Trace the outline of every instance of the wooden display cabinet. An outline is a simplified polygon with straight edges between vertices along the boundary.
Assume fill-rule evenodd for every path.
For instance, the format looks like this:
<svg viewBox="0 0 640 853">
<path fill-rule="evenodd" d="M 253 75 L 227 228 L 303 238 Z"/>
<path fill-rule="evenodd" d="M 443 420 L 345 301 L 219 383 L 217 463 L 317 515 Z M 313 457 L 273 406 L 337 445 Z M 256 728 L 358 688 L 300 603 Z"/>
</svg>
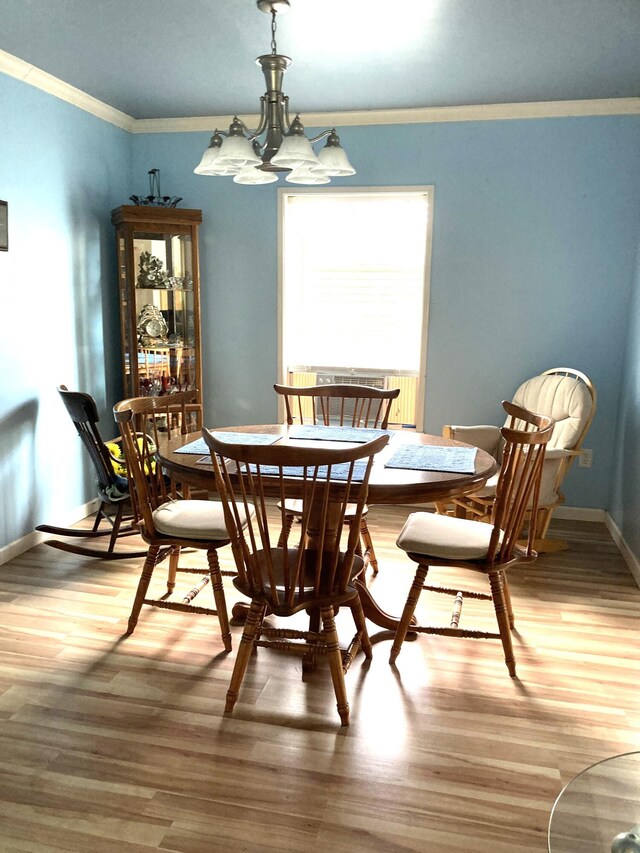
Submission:
<svg viewBox="0 0 640 853">
<path fill-rule="evenodd" d="M 200 288 L 198 254 L 198 227 L 202 220 L 201 210 L 142 206 L 122 206 L 112 211 L 112 221 L 116 229 L 124 389 L 125 397 L 163 395 L 182 390 L 197 389 L 201 395 Z"/>
</svg>

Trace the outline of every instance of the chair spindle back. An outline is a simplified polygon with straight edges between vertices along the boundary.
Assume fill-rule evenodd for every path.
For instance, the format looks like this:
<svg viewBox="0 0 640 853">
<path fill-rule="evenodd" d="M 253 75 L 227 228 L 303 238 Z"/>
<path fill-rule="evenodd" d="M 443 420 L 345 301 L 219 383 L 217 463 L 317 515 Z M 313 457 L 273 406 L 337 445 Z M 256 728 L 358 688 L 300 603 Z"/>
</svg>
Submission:
<svg viewBox="0 0 640 853">
<path fill-rule="evenodd" d="M 65 385 L 60 385 L 57 389 L 80 438 L 90 457 L 95 469 L 99 493 L 104 496 L 107 489 L 117 481 L 109 453 L 105 445 L 97 425 L 99 418 L 95 401 L 90 395 L 82 392 L 69 391 Z"/>
<path fill-rule="evenodd" d="M 504 441 L 502 460 L 497 486 L 492 520 L 494 526 L 489 553 L 489 563 L 505 563 L 511 559 L 523 526 L 526 513 L 531 512 L 528 531 L 526 551 L 528 556 L 534 556 L 533 545 L 536 533 L 536 519 L 542 470 L 546 447 L 553 433 L 555 422 L 553 418 L 533 413 L 510 402 L 503 401 L 502 406 L 509 417 L 507 424 L 501 430 Z"/>
<path fill-rule="evenodd" d="M 119 426 L 136 514 L 143 520 L 145 529 L 149 535 L 154 535 L 153 511 L 168 500 L 177 497 L 176 484 L 166 476 L 157 461 L 157 450 L 161 442 L 167 441 L 175 434 L 185 435 L 202 428 L 201 406 L 196 402 L 197 394 L 195 389 L 164 396 L 151 396 L 125 399 L 114 406 L 114 417 Z"/>
<path fill-rule="evenodd" d="M 378 389 L 359 385 L 333 384 L 299 387 L 274 384 L 274 390 L 284 398 L 287 423 L 311 423 L 315 425 L 335 425 L 387 429 L 392 402 L 399 396 L 400 389 Z"/>
<path fill-rule="evenodd" d="M 366 499 L 369 478 L 374 457 L 389 441 L 386 435 L 356 447 L 337 449 L 283 445 L 263 446 L 232 444 L 218 440 L 215 434 L 203 429 L 203 435 L 211 451 L 218 493 L 224 507 L 226 523 L 240 580 L 255 595 L 269 601 L 274 611 L 289 611 L 303 601 L 315 601 L 344 593 L 351 578 L 359 536 L 359 525 Z M 286 522 L 285 499 L 294 493 L 302 502 L 301 522 L 295 540 L 290 536 L 286 547 L 277 547 L 279 534 Z M 354 508 L 355 521 L 345 526 L 345 513 L 348 503 Z M 343 527 L 348 533 L 346 545 L 341 551 Z M 275 508 L 273 499 L 279 499 L 280 507 Z"/>
</svg>

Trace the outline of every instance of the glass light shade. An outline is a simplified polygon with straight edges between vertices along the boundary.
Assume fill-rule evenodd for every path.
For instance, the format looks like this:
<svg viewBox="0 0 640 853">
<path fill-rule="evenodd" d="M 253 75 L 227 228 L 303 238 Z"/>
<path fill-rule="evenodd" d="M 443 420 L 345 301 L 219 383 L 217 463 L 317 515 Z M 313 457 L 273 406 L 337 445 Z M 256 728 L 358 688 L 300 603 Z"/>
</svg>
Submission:
<svg viewBox="0 0 640 853">
<path fill-rule="evenodd" d="M 357 172 L 351 165 L 343 148 L 337 145 L 323 147 L 318 155 L 318 160 L 327 175 L 332 176 L 348 176 L 353 175 Z"/>
<path fill-rule="evenodd" d="M 226 167 L 224 165 L 212 168 L 207 174 L 211 176 L 233 176 L 237 175 L 241 167 Z"/>
<path fill-rule="evenodd" d="M 291 171 L 284 180 L 291 183 L 305 185 L 318 185 L 330 183 L 330 179 L 324 169 L 319 166 L 301 166 Z"/>
<path fill-rule="evenodd" d="M 228 167 L 223 164 L 220 165 L 220 146 L 216 147 L 210 147 L 206 150 L 200 163 L 194 170 L 195 174 L 210 176 L 228 176 L 235 175 L 239 172 L 239 167 Z"/>
<path fill-rule="evenodd" d="M 221 147 L 223 139 L 216 129 L 211 138 L 209 146 L 205 151 L 200 162 L 194 170 L 194 173 L 205 175 L 222 175 L 229 174 L 229 170 L 224 167 L 220 168 L 219 161 Z"/>
<path fill-rule="evenodd" d="M 300 166 L 307 165 L 318 165 L 319 161 L 308 139 L 303 134 L 295 134 L 284 137 L 277 153 L 270 158 L 273 165 L 294 169 Z"/>
<path fill-rule="evenodd" d="M 217 159 L 217 166 L 227 169 L 231 168 L 236 170 L 247 165 L 257 165 L 261 164 L 262 160 L 255 152 L 249 140 L 242 136 L 233 135 L 226 138 L 222 144 L 219 157 Z"/>
<path fill-rule="evenodd" d="M 277 174 L 260 170 L 254 166 L 250 165 L 244 167 L 238 172 L 234 178 L 234 182 L 245 185 L 261 185 L 276 182 L 278 179 Z"/>
<path fill-rule="evenodd" d="M 207 175 L 213 174 L 210 170 L 214 165 L 219 156 L 221 150 L 219 146 L 210 146 L 204 152 L 200 162 L 194 169 L 194 174 Z"/>
</svg>

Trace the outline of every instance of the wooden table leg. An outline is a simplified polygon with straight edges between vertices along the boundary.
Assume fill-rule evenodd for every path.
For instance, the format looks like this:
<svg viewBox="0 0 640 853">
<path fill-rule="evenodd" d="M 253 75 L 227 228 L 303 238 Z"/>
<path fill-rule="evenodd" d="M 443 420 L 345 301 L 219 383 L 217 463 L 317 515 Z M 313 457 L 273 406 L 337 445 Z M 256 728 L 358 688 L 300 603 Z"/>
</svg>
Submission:
<svg viewBox="0 0 640 853">
<path fill-rule="evenodd" d="M 383 628 L 395 631 L 400 621 L 400 617 L 394 617 L 382 610 L 373 597 L 371 593 L 362 579 L 358 578 L 355 581 L 355 585 L 358 590 L 364 613 L 366 619 Z"/>
</svg>

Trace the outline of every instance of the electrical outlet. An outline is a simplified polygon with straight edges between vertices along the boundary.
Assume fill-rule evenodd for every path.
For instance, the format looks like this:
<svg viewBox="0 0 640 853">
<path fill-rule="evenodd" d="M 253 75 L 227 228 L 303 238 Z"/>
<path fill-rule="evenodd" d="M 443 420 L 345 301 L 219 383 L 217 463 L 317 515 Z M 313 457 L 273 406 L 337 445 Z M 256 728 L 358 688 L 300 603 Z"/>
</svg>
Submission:
<svg viewBox="0 0 640 853">
<path fill-rule="evenodd" d="M 590 468 L 592 465 L 593 457 L 593 453 L 592 449 L 582 449 L 580 453 L 579 462 L 580 467 Z"/>
</svg>

